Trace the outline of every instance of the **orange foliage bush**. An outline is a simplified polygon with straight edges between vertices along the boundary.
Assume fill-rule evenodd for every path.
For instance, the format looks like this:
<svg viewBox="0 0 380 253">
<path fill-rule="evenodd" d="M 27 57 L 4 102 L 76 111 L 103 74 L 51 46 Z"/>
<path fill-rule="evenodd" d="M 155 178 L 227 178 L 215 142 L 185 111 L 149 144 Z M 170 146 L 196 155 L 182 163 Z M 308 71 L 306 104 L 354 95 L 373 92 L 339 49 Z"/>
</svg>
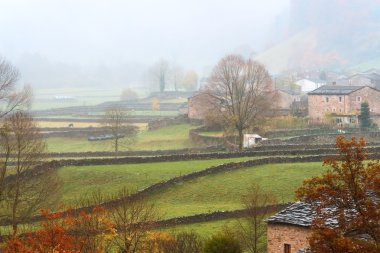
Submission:
<svg viewBox="0 0 380 253">
<path fill-rule="evenodd" d="M 115 235 L 116 231 L 112 223 L 106 216 L 105 211 L 102 207 L 95 207 L 91 213 L 82 212 L 78 215 L 68 215 L 64 217 L 59 213 L 51 213 L 45 209 L 41 211 L 42 215 L 46 218 L 41 223 L 41 229 L 35 232 L 31 232 L 19 237 L 13 238 L 7 241 L 4 249 L 4 253 L 34 253 L 38 252 L 67 253 L 78 253 L 82 252 L 93 253 L 100 253 L 105 251 L 109 243 Z"/>
</svg>

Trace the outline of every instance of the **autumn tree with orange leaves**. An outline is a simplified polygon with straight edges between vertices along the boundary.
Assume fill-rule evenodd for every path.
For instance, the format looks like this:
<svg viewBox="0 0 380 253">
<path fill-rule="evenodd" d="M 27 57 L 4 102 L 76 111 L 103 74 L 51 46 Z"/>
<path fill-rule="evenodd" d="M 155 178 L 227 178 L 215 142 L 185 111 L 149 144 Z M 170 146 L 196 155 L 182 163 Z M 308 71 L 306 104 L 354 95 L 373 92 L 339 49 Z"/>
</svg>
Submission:
<svg viewBox="0 0 380 253">
<path fill-rule="evenodd" d="M 88 253 L 99 253 L 108 251 L 112 241 L 116 235 L 116 231 L 112 222 L 107 216 L 104 208 L 100 207 L 96 207 L 89 213 L 82 212 L 77 215 L 71 214 L 64 216 L 60 213 L 51 213 L 47 210 L 41 210 L 45 220 L 41 222 L 41 229 L 37 231 L 28 233 L 20 237 L 14 237 L 9 240 L 3 250 L 4 253 L 30 253 L 41 252 L 64 253 L 77 253 L 81 252 Z"/>
<path fill-rule="evenodd" d="M 380 165 L 379 161 L 366 161 L 368 155 L 365 149 L 366 144 L 364 138 L 358 141 L 354 138 L 348 140 L 341 136 L 337 138 L 337 146 L 340 153 L 338 157 L 324 160 L 324 165 L 330 166 L 330 169 L 320 176 L 305 180 L 303 185 L 297 191 L 298 198 L 310 204 L 313 211 L 312 235 L 309 240 L 311 252 L 325 253 L 329 252 L 340 253 L 357 253 L 362 252 L 371 253 L 380 252 Z"/>
</svg>

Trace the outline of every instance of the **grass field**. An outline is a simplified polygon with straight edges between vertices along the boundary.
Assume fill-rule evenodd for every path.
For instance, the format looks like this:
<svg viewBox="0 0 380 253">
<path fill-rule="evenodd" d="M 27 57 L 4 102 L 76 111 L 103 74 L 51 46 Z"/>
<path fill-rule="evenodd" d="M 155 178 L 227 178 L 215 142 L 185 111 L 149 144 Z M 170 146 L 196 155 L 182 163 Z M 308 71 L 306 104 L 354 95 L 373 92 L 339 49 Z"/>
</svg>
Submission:
<svg viewBox="0 0 380 253">
<path fill-rule="evenodd" d="M 82 128 L 95 127 L 99 127 L 101 126 L 99 122 L 73 122 L 69 120 L 62 121 L 56 122 L 46 121 L 42 121 L 37 119 L 37 121 L 38 127 L 43 128 L 57 128 L 68 127 L 68 125 L 72 123 L 73 124 L 75 128 Z"/>
<path fill-rule="evenodd" d="M 65 167 L 58 170 L 58 174 L 63 182 L 63 187 L 61 191 L 62 201 L 67 204 L 74 204 L 76 199 L 95 191 L 100 190 L 106 195 L 115 194 L 123 187 L 125 187 L 133 192 L 146 187 L 152 184 L 177 176 L 201 170 L 211 166 L 229 162 L 246 161 L 254 158 L 244 157 L 245 158 L 222 159 L 191 161 L 168 162 L 137 164 L 94 166 Z"/>
<path fill-rule="evenodd" d="M 220 210 L 232 210 L 242 208 L 241 201 L 241 197 L 253 182 L 259 183 L 264 189 L 271 190 L 276 196 L 279 202 L 285 202 L 294 201 L 294 192 L 302 183 L 305 178 L 318 175 L 325 169 L 319 162 L 315 163 L 274 164 L 272 164 L 236 170 L 236 171 L 225 172 L 195 179 L 159 192 L 150 196 L 150 199 L 156 203 L 160 210 L 165 211 L 165 218 L 201 213 L 205 213 Z"/>
<path fill-rule="evenodd" d="M 80 88 L 69 87 L 65 88 L 56 88 L 52 89 L 46 88 L 38 89 L 38 88 L 34 90 L 34 99 L 32 109 L 35 110 L 41 110 L 66 107 L 73 106 L 95 105 L 107 101 L 116 101 L 120 99 L 121 89 L 97 89 L 93 87 L 86 87 Z M 68 100 L 61 99 L 56 99 L 57 96 L 67 96 L 73 98 Z"/>
<path fill-rule="evenodd" d="M 181 225 L 166 228 L 159 230 L 161 231 L 169 233 L 190 232 L 195 232 L 199 234 L 202 238 L 206 239 L 210 237 L 215 234 L 222 232 L 226 227 L 231 227 L 235 224 L 237 219 L 223 219 L 225 220 L 221 220 L 205 222 L 191 224 Z"/>
<path fill-rule="evenodd" d="M 186 124 L 179 125 L 174 125 L 151 131 L 143 130 L 138 134 L 136 143 L 128 147 L 131 150 L 159 150 L 176 149 L 191 148 L 193 145 L 188 138 L 189 131 L 193 126 Z M 68 138 L 70 137 L 52 137 L 46 139 L 49 152 L 71 152 L 104 151 L 113 151 L 112 140 L 98 141 L 89 142 L 86 137 Z M 128 150 L 122 143 L 120 150 Z"/>
</svg>

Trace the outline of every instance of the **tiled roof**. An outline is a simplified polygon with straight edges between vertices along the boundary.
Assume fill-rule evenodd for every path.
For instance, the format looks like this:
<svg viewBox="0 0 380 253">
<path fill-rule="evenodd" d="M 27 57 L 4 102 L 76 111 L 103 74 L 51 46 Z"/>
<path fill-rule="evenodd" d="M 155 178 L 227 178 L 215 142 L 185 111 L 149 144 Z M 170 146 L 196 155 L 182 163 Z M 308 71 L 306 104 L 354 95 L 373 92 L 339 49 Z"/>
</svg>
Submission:
<svg viewBox="0 0 380 253">
<path fill-rule="evenodd" d="M 310 227 L 312 223 L 312 216 L 311 205 L 300 201 L 295 203 L 276 214 L 268 218 L 267 221 L 269 223 L 275 224 L 275 223 L 296 225 L 306 227 Z"/>
<path fill-rule="evenodd" d="M 346 95 L 365 87 L 367 86 L 348 86 L 328 85 L 324 85 L 326 86 L 321 86 L 321 87 L 314 90 L 308 93 L 310 95 Z"/>
</svg>

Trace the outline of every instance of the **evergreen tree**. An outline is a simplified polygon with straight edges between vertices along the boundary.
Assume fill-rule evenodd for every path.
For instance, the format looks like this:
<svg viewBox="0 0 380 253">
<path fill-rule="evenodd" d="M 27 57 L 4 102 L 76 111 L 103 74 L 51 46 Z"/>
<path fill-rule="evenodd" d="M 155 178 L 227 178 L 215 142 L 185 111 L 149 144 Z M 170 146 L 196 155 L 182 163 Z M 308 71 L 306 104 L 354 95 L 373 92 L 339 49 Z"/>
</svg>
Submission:
<svg viewBox="0 0 380 253">
<path fill-rule="evenodd" d="M 369 106 L 367 102 L 363 102 L 362 104 L 361 102 L 361 111 L 359 117 L 360 127 L 363 128 L 370 128 L 372 124 L 370 117 L 370 113 Z"/>
</svg>

